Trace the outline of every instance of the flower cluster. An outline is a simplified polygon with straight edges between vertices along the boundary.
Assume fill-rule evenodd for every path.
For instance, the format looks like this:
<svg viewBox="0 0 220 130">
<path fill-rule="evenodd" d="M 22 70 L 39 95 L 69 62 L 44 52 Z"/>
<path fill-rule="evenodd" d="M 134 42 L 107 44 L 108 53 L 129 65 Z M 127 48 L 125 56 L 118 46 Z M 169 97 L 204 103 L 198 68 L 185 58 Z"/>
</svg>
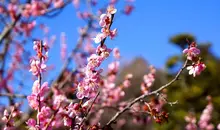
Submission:
<svg viewBox="0 0 220 130">
<path fill-rule="evenodd" d="M 35 41 L 34 44 L 33 48 L 36 52 L 36 56 L 30 59 L 30 70 L 28 71 L 32 72 L 33 75 L 37 77 L 37 81 L 36 79 L 35 81 L 32 88 L 32 93 L 31 95 L 27 97 L 30 107 L 36 110 L 38 110 L 37 117 L 38 122 L 36 123 L 37 122 L 33 119 L 29 119 L 27 122 L 27 126 L 28 125 L 30 129 L 33 128 L 44 128 L 47 123 L 49 119 L 47 118 L 50 117 L 49 110 L 50 112 L 50 108 L 46 106 L 45 102 L 44 104 L 46 94 L 47 94 L 49 90 L 48 84 L 49 83 L 45 82 L 42 84 L 41 85 L 42 79 L 42 72 L 46 70 L 46 66 L 45 62 L 47 61 L 48 57 L 48 52 L 49 48 L 47 44 L 46 43 L 42 43 L 42 41 Z"/>
<path fill-rule="evenodd" d="M 204 130 L 214 130 L 215 128 L 213 124 L 211 123 L 210 123 L 212 115 L 213 107 L 212 100 L 211 102 L 211 97 L 209 96 L 207 97 L 208 103 L 206 107 L 203 111 L 198 122 L 198 127 L 196 123 L 196 118 L 191 112 L 187 117 L 186 115 L 185 119 L 188 124 L 186 126 L 186 130 L 197 130 L 198 128 Z M 218 125 L 217 128 L 218 130 L 220 129 L 219 127 L 220 125 Z"/>
<path fill-rule="evenodd" d="M 39 80 L 36 80 L 33 85 L 32 90 L 32 94 L 29 96 L 27 98 L 29 102 L 30 107 L 36 110 L 39 108 L 39 102 L 40 101 L 41 102 L 41 106 L 43 106 L 43 103 L 45 100 L 46 93 L 49 91 L 48 83 L 46 82 L 44 82 L 40 87 Z M 38 102 L 38 95 L 40 98 Z"/>
<path fill-rule="evenodd" d="M 113 6 L 109 6 L 107 10 L 107 13 L 106 14 L 102 14 L 100 17 L 100 20 L 99 25 L 102 27 L 101 32 L 102 33 L 98 33 L 94 39 L 95 43 L 99 43 L 103 40 L 108 36 L 112 39 L 115 37 L 117 33 L 117 29 L 110 30 L 111 25 L 113 21 L 112 22 L 115 13 L 117 12 L 117 8 L 116 10 Z"/>
<path fill-rule="evenodd" d="M 200 75 L 200 74 L 206 67 L 204 63 L 202 61 L 201 63 L 201 58 L 198 57 L 199 53 L 200 55 L 200 51 L 197 47 L 197 44 L 194 42 L 192 42 L 189 46 L 188 48 L 183 50 L 183 53 L 186 54 L 188 60 L 192 61 L 192 65 L 187 67 L 187 70 L 189 70 L 189 74 L 194 76 L 194 77 L 198 75 Z"/>
<path fill-rule="evenodd" d="M 88 63 L 84 69 L 85 78 L 78 84 L 77 90 L 77 96 L 79 99 L 83 99 L 84 97 L 89 98 L 91 98 L 95 96 L 94 92 L 95 93 L 96 93 L 101 83 L 100 73 L 102 72 L 102 69 L 97 69 L 101 64 L 109 55 L 112 50 L 108 48 L 107 47 L 105 44 L 101 44 L 97 47 L 96 52 L 96 54 L 92 54 L 87 60 Z M 107 11 L 107 14 L 104 14 L 100 16 L 100 25 L 105 31 L 110 30 L 111 23 L 114 15 L 115 12 L 116 14 L 116 9 L 112 8 L 114 7 L 109 7 Z M 94 40 L 97 44 L 98 43 L 102 41 L 108 36 L 112 37 L 112 35 L 105 33 L 100 33 L 102 34 L 98 34 Z M 105 37 L 100 37 L 101 35 Z"/>
<path fill-rule="evenodd" d="M 191 113 L 189 115 L 185 117 L 185 121 L 188 123 L 185 128 L 187 130 L 196 130 L 197 129 L 196 120 L 195 116 Z"/>
<path fill-rule="evenodd" d="M 210 123 L 210 122 L 212 115 L 211 116 L 213 109 L 213 105 L 211 101 L 211 97 L 207 97 L 208 99 L 208 104 L 204 110 L 203 111 L 201 117 L 200 115 L 200 119 L 198 123 L 198 124 L 201 129 L 213 130 L 214 129 L 214 125 Z"/>
<path fill-rule="evenodd" d="M 150 92 L 150 88 L 153 84 L 155 80 L 155 73 L 156 71 L 154 67 L 153 66 L 150 66 L 149 70 L 150 68 L 150 73 L 146 75 L 144 75 L 143 79 L 144 81 L 141 85 L 141 90 L 143 94 L 149 93 Z"/>
<path fill-rule="evenodd" d="M 156 123 L 161 124 L 168 121 L 169 114 L 166 112 L 162 110 L 163 105 L 165 104 L 163 100 L 158 98 L 152 98 L 149 102 L 143 101 L 143 103 L 137 103 L 133 105 L 130 111 L 133 118 L 133 123 L 138 124 L 146 124 L 150 122 L 152 118 Z"/>
<path fill-rule="evenodd" d="M 14 125 L 14 120 L 12 119 L 20 115 L 22 112 L 18 110 L 18 108 L 20 104 L 17 104 L 17 103 L 13 106 L 9 107 L 9 110 L 5 109 L 3 113 L 3 117 L 1 118 L 4 123 L 6 124 L 3 130 L 9 130 L 13 129 Z"/>
</svg>

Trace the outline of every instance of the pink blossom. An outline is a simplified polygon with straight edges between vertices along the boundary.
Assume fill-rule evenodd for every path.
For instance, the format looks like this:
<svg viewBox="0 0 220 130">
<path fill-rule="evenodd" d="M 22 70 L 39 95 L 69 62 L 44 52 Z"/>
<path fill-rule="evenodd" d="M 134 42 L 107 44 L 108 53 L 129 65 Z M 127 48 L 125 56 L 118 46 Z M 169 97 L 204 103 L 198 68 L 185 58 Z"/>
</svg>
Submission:
<svg viewBox="0 0 220 130">
<path fill-rule="evenodd" d="M 108 57 L 110 53 L 112 50 L 106 47 L 108 46 L 104 45 L 101 45 L 103 46 L 99 45 L 96 50 L 96 53 L 102 57 L 103 59 L 103 60 Z"/>
<path fill-rule="evenodd" d="M 93 39 L 95 43 L 100 43 L 105 37 L 106 39 L 106 35 L 102 33 L 98 33 L 94 39 L 93 37 Z"/>
<path fill-rule="evenodd" d="M 141 91 L 144 93 L 149 93 L 149 89 L 153 84 L 155 80 L 155 75 L 156 71 L 154 67 L 152 66 L 148 67 L 150 68 L 150 73 L 146 75 L 145 74 L 143 78 L 144 82 L 144 83 L 141 84 Z"/>
<path fill-rule="evenodd" d="M 126 88 L 128 88 L 131 84 L 130 80 L 126 80 L 123 82 L 123 86 Z"/>
<path fill-rule="evenodd" d="M 109 35 L 112 40 L 117 34 L 117 29 L 113 29 L 115 30 L 110 31 L 110 35 Z"/>
<path fill-rule="evenodd" d="M 68 117 L 64 117 L 64 126 L 71 126 L 72 122 L 72 119 Z"/>
<path fill-rule="evenodd" d="M 54 2 L 54 6 L 55 8 L 59 8 L 63 6 L 64 5 L 64 1 L 62 0 L 55 0 Z"/>
<path fill-rule="evenodd" d="M 8 9 L 9 15 L 10 15 L 12 20 L 15 20 L 16 18 L 16 12 L 18 7 L 17 6 L 17 5 L 10 3 L 8 5 Z"/>
<path fill-rule="evenodd" d="M 78 99 L 83 99 L 85 97 L 89 97 L 89 90 L 88 86 L 83 86 L 82 82 L 81 84 L 80 82 L 77 88 L 77 94 L 76 95 Z"/>
<path fill-rule="evenodd" d="M 31 21 L 33 22 L 26 23 L 22 22 L 20 25 L 20 29 L 22 30 L 19 30 L 24 32 L 26 36 L 30 36 L 31 31 L 33 30 L 36 25 L 36 21 Z"/>
<path fill-rule="evenodd" d="M 36 76 L 40 74 L 42 72 L 46 70 L 46 64 L 42 63 L 44 62 L 40 63 L 40 61 L 35 59 L 31 59 L 31 63 L 30 67 L 31 67 L 29 71 L 33 73 L 32 74 Z"/>
<path fill-rule="evenodd" d="M 120 57 L 120 52 L 118 48 L 114 48 L 113 50 L 113 54 L 114 58 L 119 59 Z"/>
<path fill-rule="evenodd" d="M 103 57 L 100 56 L 96 54 L 92 54 L 87 60 L 88 60 L 87 68 L 90 70 L 96 69 L 95 68 L 100 66 L 102 61 L 103 61 Z"/>
<path fill-rule="evenodd" d="M 199 64 L 195 64 L 191 66 L 186 67 L 188 68 L 186 69 L 189 70 L 189 75 L 193 75 L 194 77 L 198 75 L 200 75 L 201 72 L 206 68 L 205 64 L 201 63 L 197 63 Z"/>
<path fill-rule="evenodd" d="M 31 118 L 25 123 L 27 124 L 29 129 L 32 130 L 38 129 L 36 127 L 36 120 Z"/>
<path fill-rule="evenodd" d="M 31 15 L 31 10 L 30 12 L 31 8 L 31 4 L 25 4 L 24 9 L 22 12 L 22 15 L 25 17 L 30 17 Z"/>
<path fill-rule="evenodd" d="M 33 85 L 32 89 L 32 93 L 35 94 L 39 94 L 43 96 L 44 94 L 45 96 L 45 93 L 49 90 L 48 83 L 49 82 L 44 82 L 41 86 L 41 88 L 39 82 L 40 81 L 36 80 Z"/>
<path fill-rule="evenodd" d="M 117 61 L 116 62 L 112 62 L 112 63 L 108 65 L 108 69 L 110 72 L 114 72 L 114 73 L 118 72 L 119 66 L 120 63 Z"/>
<path fill-rule="evenodd" d="M 7 123 L 9 115 L 9 113 L 7 109 L 5 109 L 3 113 L 2 122 L 3 120 L 6 124 Z"/>
<path fill-rule="evenodd" d="M 79 8 L 80 0 L 73 0 L 73 4 L 75 8 Z"/>
<path fill-rule="evenodd" d="M 54 94 L 53 106 L 55 106 L 52 108 L 57 109 L 58 109 L 58 107 L 61 103 L 62 102 L 66 100 L 67 99 L 65 95 L 61 94 Z"/>
<path fill-rule="evenodd" d="M 114 6 L 110 6 L 107 8 L 107 12 L 110 14 L 115 14 L 117 11 L 116 7 L 115 9 Z"/>
<path fill-rule="evenodd" d="M 67 50 L 66 37 L 64 33 L 62 33 L 61 36 L 61 49 L 60 53 L 61 55 L 61 59 L 64 60 L 66 56 Z"/>
<path fill-rule="evenodd" d="M 31 94 L 31 95 L 27 97 L 28 101 L 30 107 L 36 110 L 37 110 L 37 109 L 39 105 L 39 101 L 38 103 L 37 96 L 35 94 Z"/>
<path fill-rule="evenodd" d="M 44 101 L 44 99 L 46 94 L 49 90 L 48 83 L 46 82 L 43 83 L 40 89 L 39 88 L 39 82 L 38 80 L 34 82 L 33 88 L 32 92 L 33 91 L 31 95 L 27 97 L 30 107 L 36 110 L 38 108 L 39 104 L 38 100 L 37 99 L 37 95 L 41 96 L 40 97 L 40 102 Z"/>
<path fill-rule="evenodd" d="M 130 13 L 134 10 L 134 6 L 130 5 L 126 5 L 124 9 L 124 13 L 127 15 L 132 14 Z"/>
<path fill-rule="evenodd" d="M 110 4 L 112 5 L 117 3 L 119 1 L 117 0 L 110 0 Z"/>
<path fill-rule="evenodd" d="M 100 16 L 100 20 L 99 24 L 101 27 L 105 27 L 108 26 L 111 22 L 111 15 L 109 14 L 103 14 Z"/>
<path fill-rule="evenodd" d="M 190 116 L 186 116 L 185 119 L 188 124 L 187 124 L 185 128 L 187 129 L 185 130 L 197 130 L 196 122 L 196 118 L 192 115 L 188 115 Z"/>
<path fill-rule="evenodd" d="M 38 113 L 37 117 L 38 115 L 38 120 L 39 118 L 42 122 L 43 121 L 47 119 L 51 116 L 51 109 L 48 107 L 44 106 L 41 108 L 41 112 L 39 113 Z"/>
<path fill-rule="evenodd" d="M 33 16 L 38 16 L 43 14 L 46 13 L 45 7 L 45 3 L 44 3 L 41 1 L 33 1 L 31 4 L 31 9 L 30 10 Z"/>
<path fill-rule="evenodd" d="M 218 130 L 220 130 L 220 124 L 218 124 L 217 127 Z"/>
<path fill-rule="evenodd" d="M 200 54 L 200 50 L 195 47 L 191 47 L 186 49 L 185 50 L 184 48 L 183 53 L 187 55 L 187 59 L 190 60 L 191 60 L 195 57 Z"/>
<path fill-rule="evenodd" d="M 214 128 L 215 127 L 211 124 L 209 124 L 209 122 L 211 119 L 211 115 L 213 110 L 213 106 L 211 102 L 210 102 L 203 111 L 203 112 L 198 123 L 200 128 L 202 129 L 213 130 Z"/>
</svg>

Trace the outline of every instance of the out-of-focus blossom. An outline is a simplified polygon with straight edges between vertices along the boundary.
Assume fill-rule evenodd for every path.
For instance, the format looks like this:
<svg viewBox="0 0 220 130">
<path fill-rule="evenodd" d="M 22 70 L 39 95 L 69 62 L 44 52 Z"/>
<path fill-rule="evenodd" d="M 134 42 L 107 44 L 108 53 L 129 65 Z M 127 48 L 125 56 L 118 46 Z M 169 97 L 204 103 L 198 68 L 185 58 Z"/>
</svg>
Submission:
<svg viewBox="0 0 220 130">
<path fill-rule="evenodd" d="M 192 65 L 193 66 L 189 66 L 188 65 L 187 70 L 189 70 L 189 75 L 193 75 L 194 77 L 198 75 L 200 75 L 200 74 L 206 67 L 204 63 L 200 62 L 200 63 Z"/>
</svg>

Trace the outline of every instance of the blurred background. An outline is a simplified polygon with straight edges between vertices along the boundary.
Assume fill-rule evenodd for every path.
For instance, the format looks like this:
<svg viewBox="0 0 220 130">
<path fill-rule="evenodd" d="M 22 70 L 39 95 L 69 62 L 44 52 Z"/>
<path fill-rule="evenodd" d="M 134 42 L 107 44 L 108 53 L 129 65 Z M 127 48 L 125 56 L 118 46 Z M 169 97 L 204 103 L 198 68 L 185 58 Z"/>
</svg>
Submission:
<svg viewBox="0 0 220 130">
<path fill-rule="evenodd" d="M 156 77 L 156 81 L 152 89 L 157 88 L 173 79 L 178 70 L 182 65 L 185 58 L 182 53 L 182 50 L 187 47 L 186 37 L 190 41 L 196 41 L 201 51 L 201 56 L 203 61 L 207 67 L 200 76 L 196 77 L 189 76 L 186 70 L 178 81 L 167 89 L 168 101 L 179 101 L 175 106 L 165 105 L 164 109 L 168 111 L 169 115 L 169 122 L 162 125 L 152 122 L 147 125 L 126 125 L 121 128 L 123 130 L 134 130 L 138 129 L 143 130 L 147 129 L 164 130 L 180 130 L 185 128 L 186 123 L 184 117 L 190 112 L 194 112 L 198 120 L 201 113 L 207 104 L 206 96 L 211 95 L 214 107 L 213 116 L 211 122 L 216 126 L 220 121 L 220 62 L 219 58 L 220 54 L 220 1 L 216 0 L 205 1 L 197 0 L 176 0 L 162 1 L 156 0 L 152 1 L 142 0 L 136 0 L 134 3 L 134 10 L 128 17 L 119 13 L 116 14 L 113 26 L 118 29 L 118 36 L 112 41 L 109 40 L 105 43 L 110 47 L 118 47 L 121 52 L 121 65 L 120 72 L 118 76 L 118 83 L 120 83 L 128 72 L 132 73 L 134 77 L 132 80 L 132 87 L 128 89 L 123 101 L 140 95 L 140 85 L 142 81 L 143 75 L 147 73 L 149 65 L 155 66 L 157 70 Z M 54 35 L 58 37 L 49 53 L 50 57 L 48 64 L 53 64 L 53 71 L 46 76 L 44 80 L 52 80 L 53 77 L 58 75 L 61 69 L 63 62 L 60 58 L 60 45 L 59 36 L 65 31 L 67 47 L 67 53 L 70 53 L 76 44 L 78 36 L 77 28 L 85 24 L 82 20 L 78 20 L 74 8 L 69 4 L 57 17 L 49 18 L 41 17 L 37 19 L 37 23 L 44 23 L 48 25 L 50 35 Z M 42 31 L 36 29 L 32 34 L 39 38 L 43 37 Z M 24 86 L 25 90 L 22 92 L 27 95 L 31 93 L 31 86 Z M 122 9 L 124 6 L 122 2 L 116 5 L 116 9 Z M 1 103 L 7 104 L 7 98 L 1 98 Z M 104 63 L 103 68 L 106 68 L 111 59 Z M 99 4 L 104 5 L 107 0 L 100 0 Z M 33 81 L 27 80 L 25 84 L 32 84 Z M 27 44 L 26 47 L 32 49 L 32 44 Z M 74 63 L 69 67 L 74 69 Z"/>
</svg>

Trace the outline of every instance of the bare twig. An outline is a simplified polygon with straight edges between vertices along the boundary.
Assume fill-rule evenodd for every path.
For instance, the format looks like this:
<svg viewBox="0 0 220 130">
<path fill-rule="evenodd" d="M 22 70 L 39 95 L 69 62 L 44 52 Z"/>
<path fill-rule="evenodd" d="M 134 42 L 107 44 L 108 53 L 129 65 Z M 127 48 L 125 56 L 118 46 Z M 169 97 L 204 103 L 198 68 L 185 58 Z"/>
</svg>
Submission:
<svg viewBox="0 0 220 130">
<path fill-rule="evenodd" d="M 108 127 L 117 120 L 117 118 L 121 115 L 126 111 L 132 107 L 132 105 L 147 97 L 148 96 L 153 95 L 157 95 L 158 93 L 159 92 L 165 88 L 169 86 L 175 82 L 177 79 L 178 81 L 178 79 L 180 75 L 187 65 L 188 61 L 187 59 L 184 64 L 175 77 L 175 78 L 168 83 L 162 86 L 156 90 L 149 93 L 144 94 L 136 98 L 130 102 L 128 104 L 125 108 L 117 112 L 109 121 L 104 127 Z"/>
<path fill-rule="evenodd" d="M 100 93 L 100 90 L 96 95 L 91 104 L 87 111 L 87 112 L 84 117 L 80 124 L 79 125 L 79 130 L 85 121 L 86 121 L 91 110 L 93 105 L 98 97 Z"/>
<path fill-rule="evenodd" d="M 0 45 L 4 39 L 5 38 L 8 36 L 16 24 L 20 19 L 22 17 L 21 13 L 22 15 L 22 11 L 20 11 L 18 15 L 17 15 L 15 20 L 8 26 L 6 26 L 0 36 Z M 70 1 L 72 0 L 67 0 L 64 4 L 64 5 L 58 8 L 52 8 L 47 10 L 46 13 L 45 13 L 40 16 L 46 16 L 50 13 L 60 9 L 62 9 L 67 5 L 72 2 Z M 28 0 L 27 3 L 30 3 L 30 0 Z M 23 5 L 21 5 L 21 7 L 22 9 Z"/>
<path fill-rule="evenodd" d="M 0 96 L 4 97 L 17 98 L 26 98 L 28 96 L 20 94 L 4 93 L 0 93 Z"/>
<path fill-rule="evenodd" d="M 45 129 L 46 130 L 47 130 L 54 119 L 59 110 L 59 109 L 61 105 L 61 103 L 60 103 L 57 110 L 55 111 L 50 119 L 50 121 L 46 124 Z"/>
<path fill-rule="evenodd" d="M 40 41 L 40 50 L 38 51 L 41 51 L 37 53 L 40 53 L 40 58 L 39 56 L 40 63 L 41 65 L 42 61 L 42 56 L 41 56 L 43 52 L 43 43 L 44 42 Z M 37 100 L 39 104 L 37 105 L 39 105 L 38 108 L 38 113 L 42 112 L 41 111 L 41 103 L 40 98 L 41 98 L 39 94 L 37 94 Z M 39 92 L 40 91 L 42 79 L 42 75 L 40 72 L 38 75 L 39 88 Z M 37 125 L 40 126 L 40 118 L 37 117 Z"/>
<path fill-rule="evenodd" d="M 176 105 L 174 104 L 178 104 L 178 103 L 177 99 L 175 102 L 171 102 L 167 100 L 167 98 L 162 95 L 164 94 L 159 94 L 159 97 L 163 100 L 168 104 L 171 106 Z"/>
<path fill-rule="evenodd" d="M 111 14 L 111 21 L 108 29 L 110 29 L 113 23 L 114 15 L 115 14 Z M 105 37 L 101 42 L 101 46 L 103 46 L 107 37 Z"/>
</svg>

